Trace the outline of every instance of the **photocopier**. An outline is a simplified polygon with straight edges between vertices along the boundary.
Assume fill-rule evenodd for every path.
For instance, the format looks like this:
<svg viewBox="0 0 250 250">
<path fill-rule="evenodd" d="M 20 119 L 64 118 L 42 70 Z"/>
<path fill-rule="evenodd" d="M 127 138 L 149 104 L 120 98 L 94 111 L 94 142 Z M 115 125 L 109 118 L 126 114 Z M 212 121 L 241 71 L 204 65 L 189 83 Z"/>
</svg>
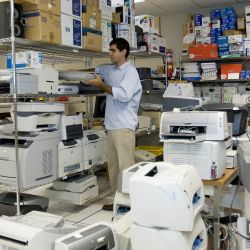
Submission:
<svg viewBox="0 0 250 250">
<path fill-rule="evenodd" d="M 164 112 L 161 119 L 160 134 L 160 138 L 163 143 L 164 141 L 164 161 L 170 162 L 176 164 L 186 164 L 194 166 L 202 179 L 207 179 L 207 180 L 220 178 L 224 173 L 227 163 L 227 157 L 226 150 L 231 139 L 230 138 L 229 128 L 227 122 L 227 116 L 225 112 L 205 111 L 182 111 L 178 112 Z"/>
<path fill-rule="evenodd" d="M 37 211 L 33 211 L 23 216 L 12 217 L 2 216 L 0 219 L 0 235 L 2 242 L 0 243 L 5 245 L 3 246 L 11 247 L 11 249 L 19 249 L 24 247 L 28 250 L 54 250 L 55 240 L 71 233 L 78 229 L 75 227 L 69 226 L 65 226 L 63 217 L 56 215 Z"/>
</svg>

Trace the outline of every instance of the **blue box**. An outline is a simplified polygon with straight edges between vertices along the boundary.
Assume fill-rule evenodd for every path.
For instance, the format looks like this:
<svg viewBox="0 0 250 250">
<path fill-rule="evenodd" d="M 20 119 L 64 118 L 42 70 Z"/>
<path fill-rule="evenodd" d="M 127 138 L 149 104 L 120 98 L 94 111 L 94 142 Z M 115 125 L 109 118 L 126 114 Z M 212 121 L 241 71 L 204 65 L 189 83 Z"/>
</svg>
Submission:
<svg viewBox="0 0 250 250">
<path fill-rule="evenodd" d="M 196 14 L 194 18 L 195 26 L 202 26 L 202 19 L 203 15 L 199 14 L 197 14 L 197 16 Z"/>
<path fill-rule="evenodd" d="M 241 71 L 240 74 L 240 79 L 245 79 L 246 77 L 246 71 Z"/>
<path fill-rule="evenodd" d="M 245 78 L 248 79 L 250 78 L 250 71 L 248 71 L 250 70 L 246 71 L 246 75 Z"/>
<path fill-rule="evenodd" d="M 221 16 L 220 11 L 220 9 L 215 9 L 210 11 L 210 16 L 211 20 L 220 20 Z"/>
<path fill-rule="evenodd" d="M 226 36 L 218 36 L 217 40 L 218 46 L 219 47 L 221 47 L 224 48 L 222 47 L 229 48 L 228 37 Z"/>
</svg>

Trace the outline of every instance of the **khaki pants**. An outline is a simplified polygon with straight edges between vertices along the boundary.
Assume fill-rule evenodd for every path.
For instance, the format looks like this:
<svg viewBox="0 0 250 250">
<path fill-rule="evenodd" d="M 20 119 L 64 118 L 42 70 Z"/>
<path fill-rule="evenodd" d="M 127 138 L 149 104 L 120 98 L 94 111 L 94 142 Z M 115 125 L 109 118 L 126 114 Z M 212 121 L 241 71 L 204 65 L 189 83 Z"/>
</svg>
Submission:
<svg viewBox="0 0 250 250">
<path fill-rule="evenodd" d="M 110 182 L 112 190 L 114 194 L 117 189 L 118 179 L 119 173 L 123 170 L 133 165 L 134 163 L 135 138 L 135 132 L 130 129 L 120 129 L 116 130 L 108 130 L 107 136 L 108 168 Z"/>
</svg>

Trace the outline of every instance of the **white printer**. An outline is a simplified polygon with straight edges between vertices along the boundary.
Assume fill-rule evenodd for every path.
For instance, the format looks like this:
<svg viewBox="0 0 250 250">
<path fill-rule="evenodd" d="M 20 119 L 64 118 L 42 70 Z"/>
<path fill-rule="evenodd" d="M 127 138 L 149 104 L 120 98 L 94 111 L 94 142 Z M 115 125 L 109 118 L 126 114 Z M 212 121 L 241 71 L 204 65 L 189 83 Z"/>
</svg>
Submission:
<svg viewBox="0 0 250 250">
<path fill-rule="evenodd" d="M 27 73 L 17 73 L 16 76 L 16 82 L 17 94 L 38 94 L 38 81 L 37 76 L 32 75 Z M 5 71 L 0 70 L 0 93 L 3 93 L 14 94 L 14 89 L 13 76 L 12 72 L 4 70 Z"/>
<path fill-rule="evenodd" d="M 113 226 L 103 222 L 100 222 L 83 228 L 76 231 L 60 238 L 55 241 L 55 250 L 92 250 L 96 249 L 96 250 L 100 249 L 107 250 L 118 250 L 117 246 L 117 242 L 113 228 Z"/>
<path fill-rule="evenodd" d="M 57 177 L 62 178 L 67 177 L 65 176 L 69 175 L 80 172 L 84 170 L 83 165 L 83 159 L 82 155 L 83 149 L 82 144 L 82 140 L 78 139 L 79 140 L 67 140 L 61 141 L 58 145 L 58 173 Z"/>
<path fill-rule="evenodd" d="M 92 175 L 87 176 L 81 173 L 80 174 L 70 177 L 65 180 L 57 180 L 53 183 L 53 187 L 46 189 L 46 196 L 51 199 L 54 200 L 66 202 L 72 204 L 78 205 L 82 205 L 84 204 L 89 200 L 97 197 L 99 193 L 98 191 L 98 187 L 97 180 L 96 176 Z"/>
<path fill-rule="evenodd" d="M 22 249 L 24 248 L 28 250 L 53 250 L 56 239 L 73 232 L 78 229 L 75 227 L 66 227 L 64 224 L 64 219 L 60 216 L 42 212 L 33 211 L 23 216 L 15 217 L 0 217 L 0 232 L 1 242 L 4 246 L 11 247 L 11 249 Z"/>
<path fill-rule="evenodd" d="M 204 194 L 202 181 L 194 167 L 187 165 L 181 165 L 177 166 L 173 164 L 165 162 L 148 163 L 133 174 L 130 180 L 130 194 L 132 217 L 134 222 L 142 226 L 148 227 L 167 228 L 168 230 L 185 231 L 193 231 L 194 220 L 201 210 L 204 204 Z"/>
<path fill-rule="evenodd" d="M 154 249 L 159 250 L 207 250 L 207 234 L 205 225 L 201 217 L 197 216 L 195 220 L 194 227 L 192 231 L 190 232 L 170 231 L 166 229 L 162 228 L 150 228 L 141 226 L 134 223 L 131 226 L 130 231 L 132 247 L 133 250 L 150 250 Z"/>
<path fill-rule="evenodd" d="M 20 181 L 20 188 L 29 188 L 41 185 L 50 183 L 55 180 L 57 175 L 58 157 L 58 151 L 57 146 L 59 142 L 59 131 L 53 131 L 51 132 L 47 132 L 19 133 L 18 140 L 19 153 Z M 9 134 L 0 134 L 0 182 L 5 184 L 14 185 L 16 184 L 16 168 L 15 145 L 15 141 L 13 133 Z"/>
<path fill-rule="evenodd" d="M 52 68 L 45 68 L 41 69 L 18 69 L 17 72 L 24 73 L 25 73 L 36 76 L 37 77 L 38 87 L 38 92 L 41 93 L 53 94 L 57 94 L 58 86 L 58 80 L 59 78 L 58 73 L 59 72 Z"/>
<path fill-rule="evenodd" d="M 107 162 L 107 148 L 106 144 L 107 136 L 105 132 L 106 131 L 100 130 L 102 131 L 89 130 L 85 130 L 87 131 L 83 131 L 83 139 L 82 137 L 83 145 L 83 161 L 84 169 L 86 170 L 96 165 L 101 165 Z"/>
<path fill-rule="evenodd" d="M 79 86 L 74 85 L 70 84 L 59 84 L 58 87 L 57 94 L 78 94 L 79 92 Z"/>
<path fill-rule="evenodd" d="M 58 129 L 60 116 L 64 111 L 64 104 L 59 103 L 55 103 L 45 102 L 47 103 L 39 102 L 33 102 L 35 103 L 30 102 L 24 103 L 26 102 L 18 102 L 17 105 L 17 115 L 18 127 L 18 131 L 23 131 L 27 132 L 34 131 L 38 131 L 52 129 Z M 14 107 L 12 104 L 11 111 L 11 115 L 13 122 L 14 120 Z"/>
<path fill-rule="evenodd" d="M 60 120 L 60 126 L 59 124 L 60 132 L 60 136 L 61 140 L 79 139 L 83 137 L 83 127 L 82 125 L 83 121 L 83 117 L 81 112 L 80 114 L 76 115 L 61 115 Z"/>
<path fill-rule="evenodd" d="M 227 123 L 227 116 L 225 112 L 203 111 L 183 111 L 179 112 L 165 112 L 162 114 L 160 128 L 160 137 L 161 141 L 166 142 L 194 143 L 199 141 L 212 140 L 218 141 L 219 140 L 225 140 L 229 135 Z"/>
<path fill-rule="evenodd" d="M 199 142 L 193 144 L 177 143 L 164 143 L 164 161 L 179 165 L 187 164 L 195 167 L 201 178 L 207 180 L 217 179 L 222 177 L 226 168 L 227 164 L 226 149 L 226 145 L 225 141 L 205 141 Z"/>
</svg>

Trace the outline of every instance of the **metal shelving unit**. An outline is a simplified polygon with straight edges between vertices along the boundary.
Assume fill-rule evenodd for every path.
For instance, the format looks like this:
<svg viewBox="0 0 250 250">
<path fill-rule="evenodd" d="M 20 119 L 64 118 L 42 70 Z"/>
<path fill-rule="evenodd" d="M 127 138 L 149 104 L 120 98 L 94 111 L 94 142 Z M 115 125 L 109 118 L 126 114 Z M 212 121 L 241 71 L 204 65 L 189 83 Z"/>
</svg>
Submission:
<svg viewBox="0 0 250 250">
<path fill-rule="evenodd" d="M 202 83 L 206 84 L 210 83 L 211 84 L 218 84 L 233 83 L 245 83 L 250 82 L 250 79 L 237 79 L 239 80 L 235 79 L 226 80 L 222 79 L 218 79 L 216 80 L 200 80 L 190 81 L 194 84 L 204 84 Z"/>
<path fill-rule="evenodd" d="M 182 58 L 181 63 L 187 63 L 198 62 L 202 63 L 209 62 L 214 62 L 223 63 L 230 62 L 228 63 L 234 62 L 238 62 L 238 61 L 242 62 L 246 62 L 250 61 L 250 56 L 241 56 L 237 57 L 231 57 L 217 58 L 201 59 L 196 59 Z"/>
</svg>

